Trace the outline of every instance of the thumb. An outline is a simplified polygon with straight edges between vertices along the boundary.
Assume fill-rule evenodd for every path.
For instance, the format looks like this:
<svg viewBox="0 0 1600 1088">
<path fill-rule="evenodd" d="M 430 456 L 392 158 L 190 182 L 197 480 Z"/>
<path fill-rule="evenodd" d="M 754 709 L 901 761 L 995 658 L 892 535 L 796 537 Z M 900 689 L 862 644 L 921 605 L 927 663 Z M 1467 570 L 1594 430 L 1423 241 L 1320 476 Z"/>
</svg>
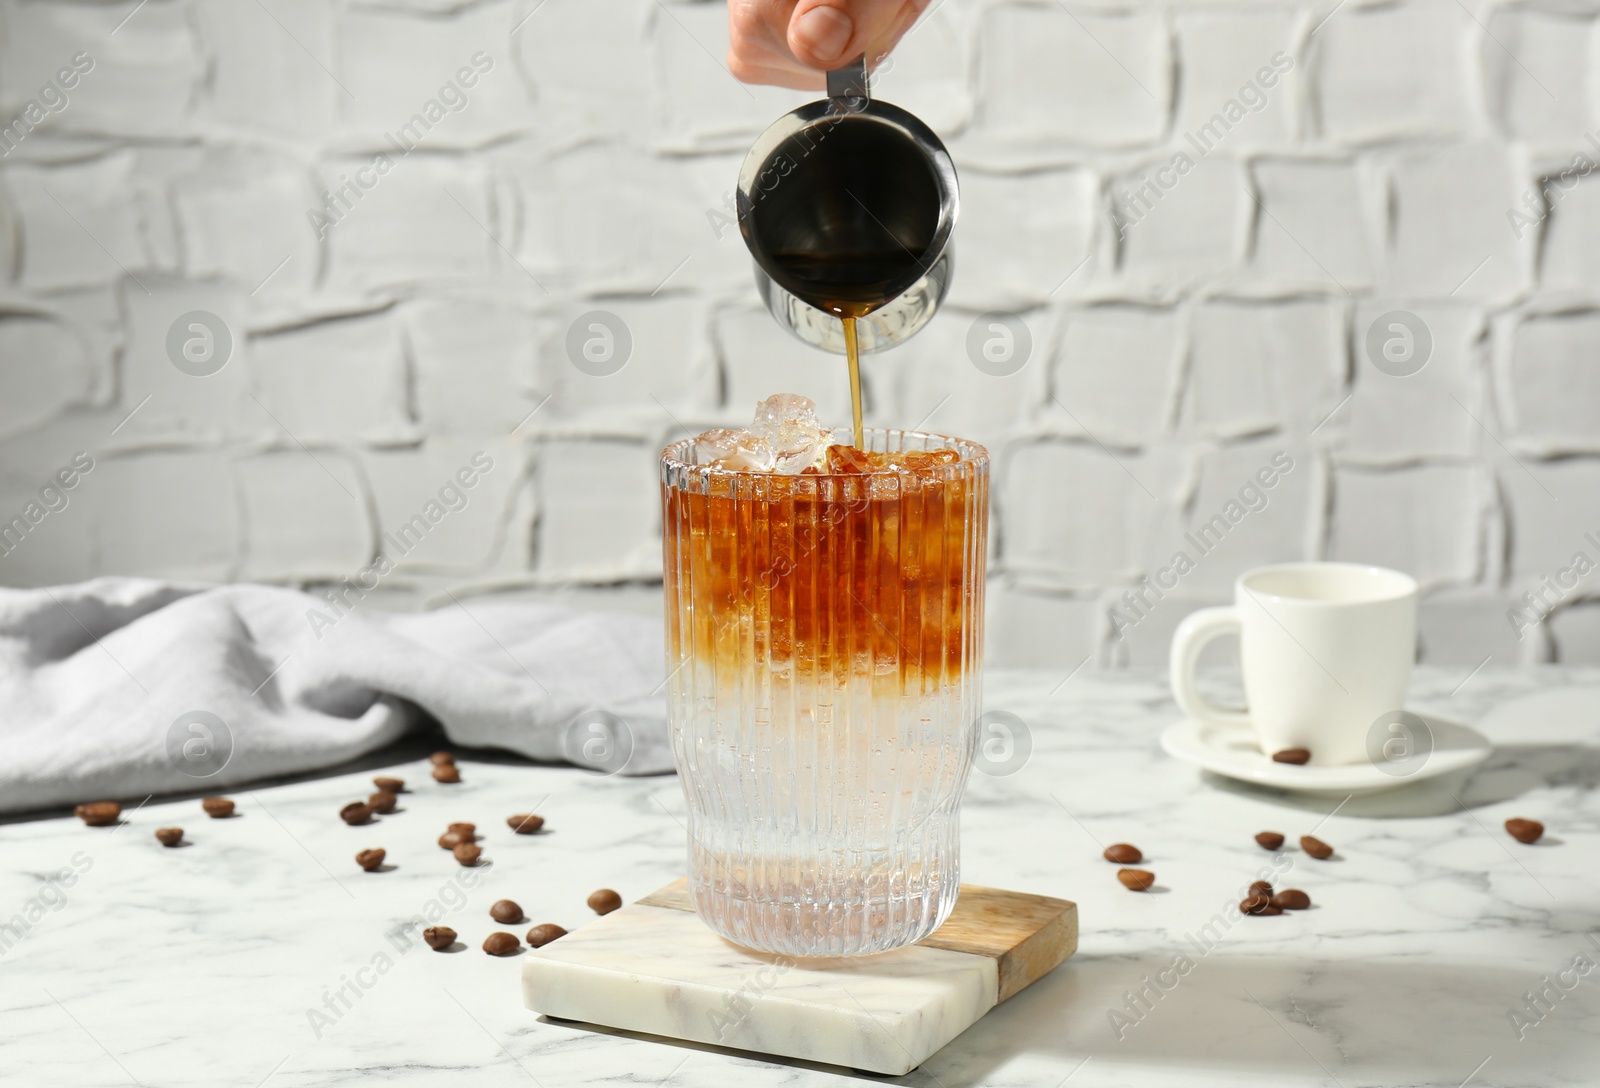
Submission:
<svg viewBox="0 0 1600 1088">
<path fill-rule="evenodd" d="M 787 43 L 795 58 L 807 66 L 823 70 L 834 68 L 872 48 L 892 45 L 891 34 L 907 4 L 902 0 L 800 0 L 792 14 L 787 33 Z"/>
</svg>

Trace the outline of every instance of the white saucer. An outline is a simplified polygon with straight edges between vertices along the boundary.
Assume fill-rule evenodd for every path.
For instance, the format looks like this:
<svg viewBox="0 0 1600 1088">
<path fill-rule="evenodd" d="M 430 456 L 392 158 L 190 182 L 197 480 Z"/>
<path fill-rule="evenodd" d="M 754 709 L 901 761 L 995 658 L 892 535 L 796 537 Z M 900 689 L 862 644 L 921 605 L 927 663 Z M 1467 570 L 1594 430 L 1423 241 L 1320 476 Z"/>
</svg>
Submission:
<svg viewBox="0 0 1600 1088">
<path fill-rule="evenodd" d="M 1248 726 L 1210 726 L 1185 719 L 1171 725 L 1160 735 L 1162 749 L 1173 757 L 1227 777 L 1274 788 L 1295 791 L 1348 794 L 1386 790 L 1476 766 L 1487 758 L 1493 749 L 1488 739 L 1472 727 L 1430 714 L 1419 714 L 1432 735 L 1432 751 L 1378 766 L 1367 762 L 1332 767 L 1275 763 L 1260 749 L 1254 733 Z"/>
</svg>

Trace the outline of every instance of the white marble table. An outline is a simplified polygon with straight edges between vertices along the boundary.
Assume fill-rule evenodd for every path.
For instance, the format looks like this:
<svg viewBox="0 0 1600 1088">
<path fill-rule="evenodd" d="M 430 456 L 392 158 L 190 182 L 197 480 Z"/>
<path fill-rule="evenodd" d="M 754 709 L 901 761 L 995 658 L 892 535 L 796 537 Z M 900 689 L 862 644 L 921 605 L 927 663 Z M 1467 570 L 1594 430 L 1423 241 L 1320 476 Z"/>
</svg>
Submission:
<svg viewBox="0 0 1600 1088">
<path fill-rule="evenodd" d="M 1451 697 L 1466 671 L 1421 671 L 1415 684 L 1419 707 L 1489 724 L 1498 752 L 1472 776 L 1350 801 L 1317 831 L 1340 851 L 1329 863 L 1294 854 L 1289 882 L 1312 893 L 1313 911 L 1233 922 L 1227 909 L 1267 856 L 1250 839 L 1262 827 L 1298 836 L 1325 818 L 1329 800 L 1297 801 L 1211 780 L 1159 754 L 1155 737 L 1175 716 L 1159 677 L 1136 673 L 1060 676 L 1030 672 L 991 677 L 989 707 L 1015 712 L 1032 727 L 1033 758 L 1009 778 L 975 777 L 965 806 L 965 880 L 1076 900 L 1082 923 L 1081 951 L 1067 964 L 994 1012 L 898 1083 L 936 1088 L 1155 1085 L 1592 1085 L 1600 1082 L 1600 972 L 1573 973 L 1575 956 L 1600 961 L 1600 672 L 1478 673 Z M 537 1018 L 520 1005 L 520 962 L 479 952 L 492 900 L 514 897 L 536 920 L 581 925 L 589 891 L 610 885 L 633 899 L 682 871 L 681 799 L 674 779 L 599 778 L 574 770 L 462 759 L 462 786 L 433 785 L 420 759 L 376 761 L 419 785 L 399 813 L 370 828 L 347 828 L 335 816 L 379 768 L 237 793 L 239 818 L 210 822 L 194 800 L 149 803 L 119 830 L 88 829 L 69 817 L 0 824 L 0 922 L 38 902 L 44 914 L 18 941 L 0 930 L 0 1084 L 68 1088 L 130 1085 L 334 1088 L 358 1078 L 386 1084 L 725 1086 L 810 1085 L 865 1080 L 831 1069 L 594 1031 Z M 390 941 L 390 931 L 433 901 L 472 947 L 451 955 Z M 495 865 L 463 888 L 464 873 L 432 841 L 451 819 L 478 822 Z M 1154 893 L 1128 893 L 1099 856 L 1101 842 L 1136 842 L 1159 877 Z M 1512 814 L 1545 821 L 1547 843 L 1524 848 L 1500 830 Z M 517 839 L 501 821 L 529 808 L 548 816 L 548 834 Z M 393 871 L 363 874 L 351 856 L 369 844 L 388 848 Z M 182 823 L 194 845 L 169 851 L 153 840 L 154 827 Z M 1149 1008 L 1129 1018 L 1126 994 L 1151 982 Z M 80 869 L 69 889 L 46 884 L 63 867 Z M 1526 994 L 1548 984 L 1545 1012 L 1528 1008 Z"/>
</svg>

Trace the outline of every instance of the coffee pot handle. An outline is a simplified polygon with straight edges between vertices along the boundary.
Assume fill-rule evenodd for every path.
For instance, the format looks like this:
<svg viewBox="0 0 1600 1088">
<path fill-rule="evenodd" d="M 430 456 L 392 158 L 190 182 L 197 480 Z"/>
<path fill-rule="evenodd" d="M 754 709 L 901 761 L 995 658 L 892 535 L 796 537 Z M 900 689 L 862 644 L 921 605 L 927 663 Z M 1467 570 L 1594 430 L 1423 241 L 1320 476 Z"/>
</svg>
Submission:
<svg viewBox="0 0 1600 1088">
<path fill-rule="evenodd" d="M 835 100 L 860 100 L 848 102 L 848 108 L 859 111 L 870 99 L 869 79 L 865 54 L 862 54 L 842 67 L 828 72 L 826 77 L 828 98 Z"/>
</svg>

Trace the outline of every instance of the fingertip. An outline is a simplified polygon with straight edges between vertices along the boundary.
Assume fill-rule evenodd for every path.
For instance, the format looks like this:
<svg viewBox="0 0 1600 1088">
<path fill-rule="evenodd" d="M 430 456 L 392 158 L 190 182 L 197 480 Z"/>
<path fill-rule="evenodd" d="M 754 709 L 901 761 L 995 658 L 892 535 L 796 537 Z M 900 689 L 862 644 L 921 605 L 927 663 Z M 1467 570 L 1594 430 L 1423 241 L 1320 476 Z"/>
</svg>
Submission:
<svg viewBox="0 0 1600 1088">
<path fill-rule="evenodd" d="M 854 19 L 840 8 L 819 5 L 798 13 L 791 22 L 788 33 L 788 43 L 791 51 L 798 60 L 813 67 L 825 69 L 837 65 L 846 59 L 848 47 L 855 31 Z"/>
</svg>

